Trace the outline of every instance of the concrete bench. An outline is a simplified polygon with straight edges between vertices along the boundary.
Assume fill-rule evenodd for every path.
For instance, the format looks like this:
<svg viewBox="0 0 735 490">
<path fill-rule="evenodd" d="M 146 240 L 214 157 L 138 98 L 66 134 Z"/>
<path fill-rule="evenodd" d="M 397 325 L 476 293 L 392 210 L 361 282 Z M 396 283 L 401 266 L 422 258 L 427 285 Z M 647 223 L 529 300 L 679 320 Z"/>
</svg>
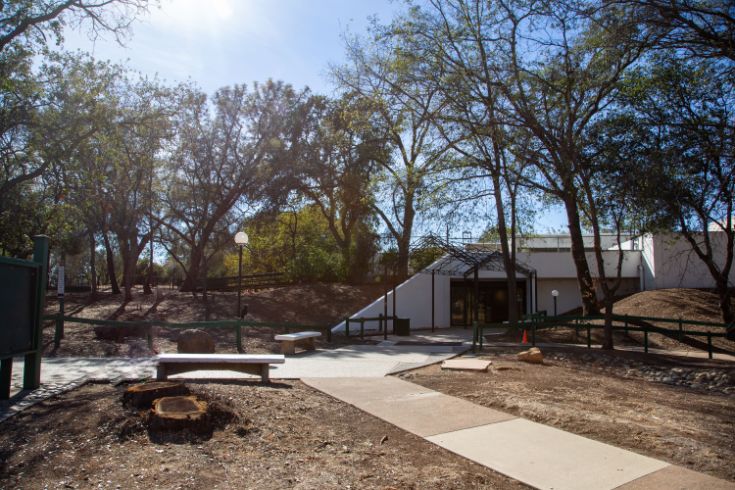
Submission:
<svg viewBox="0 0 735 490">
<path fill-rule="evenodd" d="M 309 331 L 301 332 L 288 334 L 276 335 L 274 340 L 281 341 L 281 349 L 283 354 L 294 354 L 296 345 L 303 347 L 306 350 L 315 350 L 314 339 L 321 336 L 321 332 Z"/>
<path fill-rule="evenodd" d="M 265 355 L 255 354 L 159 354 L 157 358 L 157 380 L 165 380 L 170 375 L 200 370 L 229 370 L 251 374 L 260 375 L 262 381 L 266 383 L 269 379 L 269 364 L 282 364 L 286 361 L 284 355 L 270 354 Z"/>
</svg>

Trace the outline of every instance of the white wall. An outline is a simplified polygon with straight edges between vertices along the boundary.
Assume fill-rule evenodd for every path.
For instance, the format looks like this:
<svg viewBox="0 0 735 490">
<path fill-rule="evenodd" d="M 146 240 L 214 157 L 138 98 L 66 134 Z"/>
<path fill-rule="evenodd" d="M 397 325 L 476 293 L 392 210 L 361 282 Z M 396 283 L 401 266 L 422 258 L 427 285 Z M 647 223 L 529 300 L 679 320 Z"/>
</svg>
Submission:
<svg viewBox="0 0 735 490">
<path fill-rule="evenodd" d="M 411 328 L 431 327 L 431 287 L 432 275 L 428 273 L 418 273 L 396 287 L 396 316 L 403 318 L 411 318 Z M 434 311 L 436 327 L 450 327 L 450 277 L 446 275 L 434 274 L 435 301 Z M 385 311 L 384 297 L 382 297 L 355 313 L 350 317 L 377 317 Z M 387 308 L 388 316 L 393 316 L 393 289 L 387 295 Z M 365 330 L 377 330 L 379 322 L 369 322 L 365 324 Z M 333 331 L 343 331 L 345 326 L 344 321 L 333 327 Z M 359 328 L 359 324 L 351 324 L 351 333 L 353 328 Z"/>
<path fill-rule="evenodd" d="M 672 234 L 663 234 L 652 237 L 653 246 L 652 247 L 655 260 L 653 274 L 654 278 L 653 285 L 648 289 L 677 288 L 681 287 L 688 288 L 709 288 L 714 287 L 714 281 L 705 264 L 695 253 L 685 238 Z M 725 260 L 726 254 L 726 234 L 722 232 L 710 232 L 710 238 L 716 263 L 721 267 Z M 735 285 L 735 268 L 730 271 L 729 282 L 731 287 Z"/>
<path fill-rule="evenodd" d="M 537 282 L 538 300 L 538 311 L 546 310 L 548 315 L 553 315 L 554 311 L 553 302 L 551 291 L 555 289 L 560 292 L 557 298 L 557 312 L 561 314 L 578 307 L 581 306 L 581 298 L 578 285 L 576 278 L 574 279 L 563 278 L 545 279 L 539 278 Z"/>
<path fill-rule="evenodd" d="M 431 273 L 418 273 L 396 287 L 396 316 L 411 319 L 411 328 L 426 328 L 431 327 L 431 307 L 432 303 L 431 290 Z M 443 275 L 436 273 L 434 277 L 435 297 L 434 305 L 435 327 L 449 327 L 451 322 L 450 283 L 452 278 L 460 279 L 464 276 L 459 275 L 455 276 Z M 355 318 L 364 317 L 377 317 L 384 312 L 384 301 L 382 297 L 350 316 Z M 478 275 L 479 279 L 505 279 L 505 272 L 480 270 Z M 388 294 L 388 316 L 393 316 L 393 294 L 392 289 Z M 369 322 L 365 324 L 365 330 L 377 330 L 379 322 Z M 344 331 L 344 321 L 333 327 L 333 331 Z M 359 324 L 351 324 L 349 329 L 359 328 Z M 517 274 L 519 280 L 525 279 L 525 275 Z"/>
<path fill-rule="evenodd" d="M 671 235 L 645 235 L 638 240 L 642 250 L 625 250 L 622 272 L 623 282 L 620 292 L 633 292 L 645 285 L 645 289 L 684 287 L 699 288 L 714 287 L 713 281 L 705 265 L 691 250 L 689 244 L 682 237 Z M 563 313 L 582 305 L 576 278 L 576 271 L 570 251 L 557 252 L 528 252 L 518 253 L 518 261 L 537 271 L 537 290 L 531 308 L 537 303 L 539 309 L 553 313 L 553 300 L 550 293 L 554 288 L 560 292 L 557 302 L 557 312 Z M 397 316 L 411 319 L 412 328 L 431 327 L 431 273 L 417 273 L 396 288 Z M 450 276 L 435 274 L 435 326 L 447 328 L 450 324 Z M 383 299 L 381 298 L 355 313 L 351 317 L 376 317 L 384 311 Z M 725 233 L 711 233 L 716 256 L 720 264 L 725 261 Z M 618 251 L 604 251 L 603 255 L 607 277 L 615 277 Z M 505 280 L 505 273 L 496 271 L 480 271 L 479 278 Z M 586 255 L 593 279 L 598 278 L 595 254 L 589 251 Z M 391 290 L 388 296 L 388 316 L 392 315 L 393 298 Z M 735 285 L 735 269 L 730 274 L 730 285 Z M 369 329 L 377 329 L 377 322 L 365 325 Z M 342 321 L 333 330 L 341 330 L 345 327 Z M 518 274 L 518 279 L 525 279 L 524 275 Z M 452 264 L 446 264 L 449 270 L 453 269 Z"/>
<path fill-rule="evenodd" d="M 576 278 L 576 268 L 571 253 L 567 252 L 546 252 L 518 253 L 518 260 L 536 270 L 539 278 Z M 639 277 L 638 268 L 641 251 L 624 251 L 624 259 L 621 273 L 621 277 Z M 605 272 L 608 277 L 616 277 L 616 271 L 618 256 L 618 251 L 603 251 L 603 257 L 605 264 Z M 597 277 L 597 262 L 595 258 L 595 254 L 590 252 L 586 256 L 592 277 Z"/>
<path fill-rule="evenodd" d="M 655 249 L 653 235 L 647 234 L 641 238 L 641 249 L 642 247 L 641 257 L 642 279 L 641 290 L 655 289 L 655 276 L 656 272 L 655 261 Z"/>
</svg>

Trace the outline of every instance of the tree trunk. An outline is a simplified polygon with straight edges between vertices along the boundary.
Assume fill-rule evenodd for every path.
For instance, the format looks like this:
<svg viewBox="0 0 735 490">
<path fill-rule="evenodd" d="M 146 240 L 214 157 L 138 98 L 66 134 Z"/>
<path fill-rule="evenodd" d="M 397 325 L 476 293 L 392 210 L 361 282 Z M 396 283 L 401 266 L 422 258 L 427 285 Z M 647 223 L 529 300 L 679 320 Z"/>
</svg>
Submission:
<svg viewBox="0 0 735 490">
<path fill-rule="evenodd" d="M 577 203 L 573 195 L 566 198 L 564 202 L 569 224 L 569 228 L 571 243 L 571 251 L 576 270 L 579 288 L 582 300 L 583 316 L 592 315 L 599 312 L 595 290 L 585 252 L 584 242 L 582 234 Z"/>
<path fill-rule="evenodd" d="M 339 243 L 340 252 L 344 266 L 344 269 L 347 282 L 351 283 L 355 283 L 355 276 L 353 268 L 351 249 L 351 240 L 344 240 Z"/>
<path fill-rule="evenodd" d="M 409 247 L 410 235 L 407 238 L 404 234 L 398 242 L 398 253 L 395 271 L 396 278 L 399 282 L 405 280 L 408 276 L 410 253 Z"/>
<path fill-rule="evenodd" d="M 117 281 L 114 260 L 114 256 L 113 251 L 106 232 L 103 232 L 103 240 L 106 252 L 106 258 L 108 274 L 111 286 L 111 290 L 112 294 L 122 294 L 120 289 Z"/>
<path fill-rule="evenodd" d="M 199 286 L 200 272 L 204 253 L 202 247 L 193 247 L 190 254 L 187 273 L 181 286 L 179 291 L 197 291 Z"/>
<path fill-rule="evenodd" d="M 493 173 L 492 177 L 494 189 L 493 193 L 495 201 L 498 220 L 498 229 L 504 266 L 506 274 L 508 298 L 508 321 L 511 326 L 516 325 L 518 321 L 517 294 L 517 286 L 516 269 L 509 243 L 505 217 L 505 208 L 502 194 L 502 190 L 499 177 L 497 173 Z"/>
<path fill-rule="evenodd" d="M 94 234 L 91 230 L 89 233 L 89 247 L 90 259 L 89 263 L 90 269 L 90 286 L 91 296 L 94 297 L 97 292 L 97 274 L 95 261 L 96 257 L 96 243 Z"/>
<path fill-rule="evenodd" d="M 152 234 L 151 234 L 149 243 L 150 247 L 150 260 L 147 273 L 144 282 L 144 295 L 149 295 L 153 294 L 152 288 L 153 266 L 153 245 Z"/>
<path fill-rule="evenodd" d="M 135 233 L 131 236 L 122 235 L 117 233 L 118 240 L 121 256 L 123 260 L 123 277 L 124 301 L 128 302 L 132 300 L 132 290 L 134 285 L 139 252 L 137 238 Z"/>
<path fill-rule="evenodd" d="M 727 283 L 723 281 L 717 281 L 717 290 L 719 298 L 722 317 L 725 324 L 732 324 L 735 320 L 735 313 L 733 310 L 731 303 L 731 299 L 732 295 Z"/>
<path fill-rule="evenodd" d="M 603 340 L 602 348 L 606 350 L 613 350 L 614 347 L 613 342 L 613 313 L 614 301 L 612 297 L 606 297 L 605 301 L 605 305 L 604 326 L 603 333 L 604 337 Z"/>
<path fill-rule="evenodd" d="M 396 271 L 399 280 L 404 280 L 408 277 L 410 254 L 410 243 L 415 213 L 413 205 L 413 195 L 410 194 L 406 196 L 402 233 L 398 240 L 398 253 Z"/>
<path fill-rule="evenodd" d="M 121 253 L 123 261 L 123 278 L 122 278 L 124 293 L 124 301 L 128 302 L 132 300 L 132 290 L 134 282 L 135 270 L 135 264 L 130 264 L 133 259 L 133 255 L 129 249 L 128 244 L 120 243 Z"/>
</svg>

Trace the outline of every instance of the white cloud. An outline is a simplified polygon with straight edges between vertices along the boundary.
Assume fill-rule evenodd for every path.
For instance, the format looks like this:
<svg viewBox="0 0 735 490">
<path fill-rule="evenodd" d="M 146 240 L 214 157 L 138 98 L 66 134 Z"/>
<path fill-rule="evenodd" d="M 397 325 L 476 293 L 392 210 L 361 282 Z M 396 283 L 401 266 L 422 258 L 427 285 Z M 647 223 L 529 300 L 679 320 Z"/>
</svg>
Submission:
<svg viewBox="0 0 735 490">
<path fill-rule="evenodd" d="M 173 32 L 180 36 L 195 37 L 205 35 L 214 38 L 220 38 L 236 35 L 256 35 L 260 37 L 267 35 L 272 36 L 277 32 L 269 19 L 268 10 L 268 3 L 254 0 L 163 0 L 159 8 L 153 9 L 147 23 L 154 29 L 167 32 Z"/>
</svg>

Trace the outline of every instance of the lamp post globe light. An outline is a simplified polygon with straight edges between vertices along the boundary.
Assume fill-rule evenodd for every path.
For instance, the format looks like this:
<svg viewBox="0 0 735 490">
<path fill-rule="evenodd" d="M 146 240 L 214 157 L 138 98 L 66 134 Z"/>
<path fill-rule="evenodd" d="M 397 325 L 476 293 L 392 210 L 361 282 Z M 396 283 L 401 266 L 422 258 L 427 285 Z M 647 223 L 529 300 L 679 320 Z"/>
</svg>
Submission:
<svg viewBox="0 0 735 490">
<path fill-rule="evenodd" d="M 559 295 L 559 291 L 555 289 L 551 291 L 551 294 L 553 298 L 554 310 L 554 316 L 557 316 L 557 298 Z"/>
<path fill-rule="evenodd" d="M 241 292 L 242 270 L 242 257 L 243 247 L 247 245 L 249 241 L 248 235 L 245 232 L 241 231 L 235 234 L 234 240 L 239 249 L 238 272 L 238 291 L 237 306 L 236 317 L 240 319 L 241 313 Z"/>
</svg>

